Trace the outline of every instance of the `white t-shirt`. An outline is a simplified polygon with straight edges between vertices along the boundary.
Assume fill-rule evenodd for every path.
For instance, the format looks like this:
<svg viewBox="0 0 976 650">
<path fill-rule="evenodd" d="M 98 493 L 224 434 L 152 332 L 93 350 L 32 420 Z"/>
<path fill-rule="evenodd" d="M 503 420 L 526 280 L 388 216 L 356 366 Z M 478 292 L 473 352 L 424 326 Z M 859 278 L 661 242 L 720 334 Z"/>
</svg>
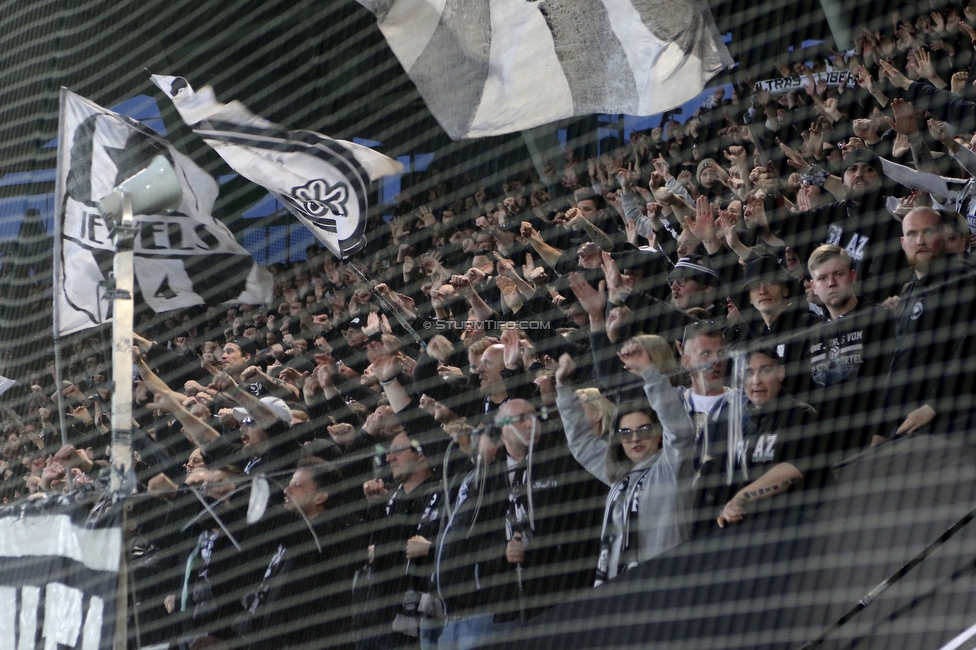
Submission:
<svg viewBox="0 0 976 650">
<path fill-rule="evenodd" d="M 722 394 L 711 396 L 698 395 L 692 392 L 691 397 L 692 405 L 694 410 L 691 414 L 696 430 L 696 439 L 698 438 L 705 425 L 708 415 L 717 402 L 723 399 L 729 389 L 726 387 Z"/>
</svg>

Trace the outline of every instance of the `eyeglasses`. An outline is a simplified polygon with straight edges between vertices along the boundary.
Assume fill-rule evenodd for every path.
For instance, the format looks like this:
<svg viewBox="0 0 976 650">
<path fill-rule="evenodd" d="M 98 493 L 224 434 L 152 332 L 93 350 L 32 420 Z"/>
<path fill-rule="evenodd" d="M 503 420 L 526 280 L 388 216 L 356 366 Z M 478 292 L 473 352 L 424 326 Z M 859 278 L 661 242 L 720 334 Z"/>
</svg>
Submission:
<svg viewBox="0 0 976 650">
<path fill-rule="evenodd" d="M 400 453 L 404 451 L 411 450 L 418 454 L 423 452 L 420 451 L 419 445 L 403 445 L 389 448 L 386 452 L 386 455 L 395 455 Z"/>
<path fill-rule="evenodd" d="M 496 426 L 501 427 L 511 424 L 524 421 L 528 419 L 538 417 L 538 413 L 526 413 L 508 417 L 498 417 L 495 422 Z"/>
<path fill-rule="evenodd" d="M 647 440 L 653 438 L 658 432 L 658 426 L 654 424 L 640 425 L 637 429 L 623 428 L 619 428 L 615 430 L 614 435 L 622 439 L 629 439 L 636 433 L 640 440 Z"/>
<path fill-rule="evenodd" d="M 240 421 L 240 427 L 251 427 L 255 425 L 255 420 L 251 417 L 246 417 Z"/>
</svg>

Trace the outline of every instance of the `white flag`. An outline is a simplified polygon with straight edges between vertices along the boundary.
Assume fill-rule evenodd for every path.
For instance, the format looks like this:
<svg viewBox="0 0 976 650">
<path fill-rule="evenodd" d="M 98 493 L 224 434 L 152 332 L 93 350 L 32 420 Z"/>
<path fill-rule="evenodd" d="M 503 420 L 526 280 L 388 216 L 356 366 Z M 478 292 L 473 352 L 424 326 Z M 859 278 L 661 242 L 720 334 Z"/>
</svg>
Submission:
<svg viewBox="0 0 976 650">
<path fill-rule="evenodd" d="M 62 336 L 110 321 L 110 301 L 105 299 L 105 282 L 112 267 L 115 246 L 96 205 L 118 184 L 146 166 L 158 154 L 168 157 L 182 185 L 183 199 L 178 209 L 164 215 L 135 215 L 134 270 L 136 284 L 145 302 L 156 312 L 224 302 L 260 304 L 271 300 L 273 281 L 267 270 L 259 267 L 226 226 L 210 215 L 219 190 L 213 178 L 148 127 L 97 105 L 63 88 L 61 93 L 56 222 L 61 245 L 62 273 L 56 280 L 60 322 L 55 325 Z"/>
<path fill-rule="evenodd" d="M 594 113 L 618 113 L 645 116 L 669 110 L 697 96 L 709 78 L 733 62 L 718 33 L 704 0 L 366 0 L 357 0 L 376 15 L 381 32 L 441 126 L 454 139 L 482 137 L 514 132 L 573 116 Z"/>
<path fill-rule="evenodd" d="M 363 247 L 369 183 L 381 177 L 404 173 L 402 164 L 371 149 L 351 142 L 335 140 L 312 131 L 289 131 L 252 113 L 238 100 L 225 105 L 218 101 L 212 88 L 208 86 L 196 93 L 182 77 L 153 75 L 151 80 L 171 98 L 184 121 L 213 148 L 238 173 L 266 189 L 280 201 L 336 256 L 344 258 Z"/>
</svg>

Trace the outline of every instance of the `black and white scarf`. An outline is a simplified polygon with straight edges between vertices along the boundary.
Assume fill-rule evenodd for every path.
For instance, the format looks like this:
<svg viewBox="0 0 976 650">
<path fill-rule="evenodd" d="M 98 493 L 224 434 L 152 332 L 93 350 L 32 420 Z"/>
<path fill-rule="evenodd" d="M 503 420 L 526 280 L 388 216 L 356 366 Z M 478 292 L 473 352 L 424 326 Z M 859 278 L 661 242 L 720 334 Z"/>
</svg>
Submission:
<svg viewBox="0 0 976 650">
<path fill-rule="evenodd" d="M 631 529 L 630 522 L 631 514 L 639 513 L 639 500 L 644 481 L 651 468 L 645 468 L 637 478 L 634 489 L 628 493 L 628 487 L 636 471 L 632 470 L 612 487 L 607 499 L 601 535 L 600 552 L 594 587 L 623 572 L 631 569 L 638 564 L 637 553 L 639 546 L 638 532 L 639 528 Z"/>
</svg>

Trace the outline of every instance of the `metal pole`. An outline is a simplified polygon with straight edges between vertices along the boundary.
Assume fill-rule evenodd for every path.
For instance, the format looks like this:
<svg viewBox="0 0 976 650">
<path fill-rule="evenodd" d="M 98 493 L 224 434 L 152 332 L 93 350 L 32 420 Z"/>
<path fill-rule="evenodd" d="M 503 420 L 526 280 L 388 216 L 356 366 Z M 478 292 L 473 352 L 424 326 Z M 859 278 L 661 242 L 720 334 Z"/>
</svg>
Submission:
<svg viewBox="0 0 976 650">
<path fill-rule="evenodd" d="M 115 286 L 112 291 L 113 307 L 113 377 L 111 461 L 112 465 L 111 488 L 113 492 L 133 493 L 135 486 L 130 478 L 132 470 L 132 395 L 133 299 L 134 272 L 133 267 L 133 241 L 134 237 L 132 203 L 130 196 L 123 191 L 121 221 L 112 232 L 117 244 L 114 259 L 114 274 Z"/>
<path fill-rule="evenodd" d="M 66 153 L 66 137 L 63 113 L 67 89 L 62 86 L 59 98 L 61 115 L 59 120 L 58 137 L 58 172 L 56 176 L 54 225 L 53 285 L 53 331 L 55 362 L 55 376 L 62 446 L 68 444 L 62 382 L 61 343 L 61 321 L 60 302 L 63 289 L 62 282 L 63 224 L 64 210 L 67 199 L 63 177 L 67 173 L 63 168 L 63 163 Z M 69 479 L 71 472 L 67 472 Z"/>
</svg>

